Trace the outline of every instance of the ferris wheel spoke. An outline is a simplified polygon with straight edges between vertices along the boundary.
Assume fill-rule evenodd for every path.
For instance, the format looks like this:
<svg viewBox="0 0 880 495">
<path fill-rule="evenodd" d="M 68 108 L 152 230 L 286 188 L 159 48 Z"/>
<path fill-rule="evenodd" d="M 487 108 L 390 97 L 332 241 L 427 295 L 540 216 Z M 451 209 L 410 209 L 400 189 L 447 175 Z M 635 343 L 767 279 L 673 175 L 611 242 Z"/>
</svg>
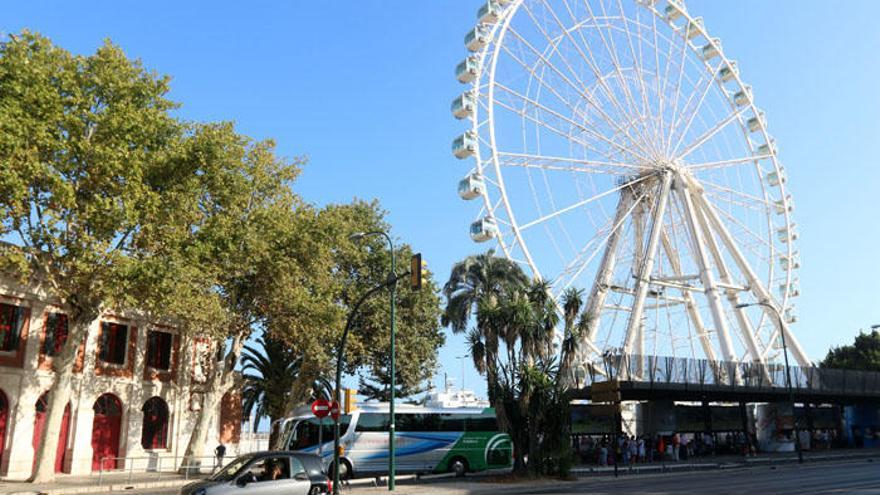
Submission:
<svg viewBox="0 0 880 495">
<path fill-rule="evenodd" d="M 715 81 L 715 76 L 724 64 L 724 60 L 708 74 L 704 74 L 698 82 L 694 84 L 694 89 L 691 93 L 687 101 L 683 110 L 687 109 L 693 96 L 696 94 L 697 87 L 703 82 L 702 77 L 705 77 L 706 84 L 693 111 L 689 113 L 688 119 L 680 133 L 678 140 L 672 149 L 675 150 L 680 146 L 681 142 L 687 134 L 695 118 L 698 114 Z M 673 136 L 677 134 L 678 127 L 681 120 L 680 118 L 672 127 L 667 146 L 667 152 L 669 152 L 669 147 L 671 144 Z"/>
<path fill-rule="evenodd" d="M 709 162 L 690 163 L 686 164 L 686 167 L 691 170 L 704 170 L 719 169 L 742 164 L 754 164 L 766 159 L 770 159 L 774 156 L 770 154 L 762 154 L 760 155 L 755 155 Z"/>
<path fill-rule="evenodd" d="M 681 30 L 682 30 L 681 41 L 681 46 L 679 67 L 679 72 L 674 92 L 675 96 L 672 108 L 672 113 L 669 124 L 669 128 L 666 136 L 667 146 L 669 145 L 673 131 L 673 126 L 676 121 L 676 116 L 678 112 L 678 108 L 681 92 L 681 85 L 684 77 L 685 69 L 685 63 L 688 45 L 687 36 L 687 32 L 691 24 L 690 18 L 688 21 Z M 677 39 L 673 37 L 672 40 Z"/>
<path fill-rule="evenodd" d="M 618 56 L 618 51 L 615 45 L 613 33 L 610 29 L 610 21 L 606 27 L 609 37 L 605 37 L 589 2 L 584 2 L 590 15 L 597 27 L 597 31 L 609 55 L 609 57 L 618 75 L 621 87 L 632 111 L 635 112 L 641 122 L 646 122 L 646 115 L 639 111 L 631 90 L 623 73 L 623 69 Z M 604 2 L 600 2 L 604 18 L 611 19 L 606 11 Z M 621 9 L 622 19 L 628 36 L 630 31 L 626 25 L 626 17 Z M 658 150 L 654 149 L 655 155 Z M 646 127 L 643 131 L 647 133 Z M 634 66 L 636 61 L 633 61 Z"/>
<path fill-rule="evenodd" d="M 774 246 L 763 237 L 754 232 L 735 217 L 722 209 L 714 208 L 715 212 L 732 224 L 738 228 L 744 233 L 755 241 L 753 245 L 769 248 L 773 250 Z M 768 256 L 762 252 L 758 251 L 751 243 L 740 242 L 740 245 L 747 247 L 751 252 L 766 262 L 771 262 Z M 708 204 L 708 199 L 704 198 L 704 199 Z"/>
<path fill-rule="evenodd" d="M 630 187 L 650 177 L 649 175 L 645 175 L 634 180 L 617 186 L 611 189 L 582 200 L 563 208 L 557 210 L 520 226 L 520 231 L 524 230 L 547 221 L 565 213 L 575 210 L 595 201 L 626 188 Z"/>
<path fill-rule="evenodd" d="M 770 208 L 774 206 L 773 204 L 765 199 L 728 187 L 706 180 L 700 178 L 699 183 L 705 186 L 709 186 L 719 191 L 736 196 L 742 199 L 752 202 L 765 208 Z"/>
<path fill-rule="evenodd" d="M 677 155 L 677 159 L 681 160 L 699 148 L 741 115 L 748 106 L 743 106 L 733 111 L 729 115 L 687 146 L 681 154 Z M 677 148 L 673 150 L 673 156 L 677 152 Z"/>
<path fill-rule="evenodd" d="M 499 157 L 504 157 L 501 165 L 523 167 L 538 168 L 546 170 L 559 170 L 589 173 L 613 173 L 624 175 L 632 175 L 641 171 L 651 170 L 649 167 L 619 162 L 609 162 L 563 157 L 514 152 L 498 151 Z M 614 172 L 610 172 L 609 169 L 622 169 Z M 551 165 L 560 164 L 574 164 L 572 165 Z M 547 162 L 549 165 L 541 162 Z"/>
<path fill-rule="evenodd" d="M 615 233 L 624 225 L 645 197 L 644 193 L 633 201 L 633 203 L 620 220 L 616 222 L 610 231 L 606 234 L 602 240 L 592 251 L 589 257 L 580 263 L 573 263 L 571 269 L 577 268 L 570 277 L 565 285 L 560 289 L 563 291 L 572 285 L 574 282 L 586 268 L 596 257 L 600 253 L 611 237 Z M 565 272 L 570 272 L 568 266 Z M 586 246 L 582 253 L 587 251 Z"/>
<path fill-rule="evenodd" d="M 593 73 L 597 83 L 604 91 L 608 99 L 615 107 L 619 114 L 625 116 L 627 121 L 632 122 L 636 121 L 637 111 L 635 115 L 625 110 L 607 83 L 596 62 L 588 45 L 584 39 L 580 29 L 578 31 L 579 35 L 582 39 L 583 45 L 579 45 L 556 13 L 548 4 L 546 0 L 541 0 L 545 7 L 549 12 L 562 32 L 569 40 L 572 45 Z M 624 130 L 617 126 L 618 132 L 623 132 L 634 144 L 639 146 L 645 154 L 651 155 L 651 152 L 639 143 L 639 139 L 634 139 Z M 614 122 L 601 107 L 596 104 L 591 99 L 587 101 L 608 121 Z M 562 0 L 574 24 L 579 24 L 566 0 Z M 640 137 L 646 144 L 648 141 L 645 135 L 641 135 Z M 583 51 L 582 46 L 589 52 L 589 56 Z M 597 24 L 595 29 L 600 30 Z"/>
<path fill-rule="evenodd" d="M 496 82 L 496 87 L 528 104 L 545 111 L 549 113 L 561 121 L 575 127 L 591 137 L 605 141 L 619 150 L 624 152 L 638 159 L 644 160 L 644 156 L 636 151 L 629 148 L 598 133 L 546 106 L 537 101 L 510 88 L 500 83 Z M 578 142 L 597 152 L 601 152 L 598 149 L 583 142 Z M 521 113 L 518 109 L 505 106 L 507 109 L 517 113 Z M 571 135 L 565 134 L 565 137 L 571 137 Z M 535 122 L 539 124 L 543 124 L 543 122 Z M 556 129 L 555 132 L 563 132 Z M 520 114 L 524 117 L 526 115 Z"/>
<path fill-rule="evenodd" d="M 641 9 L 636 8 L 636 18 L 635 23 L 637 31 L 638 47 L 638 55 L 637 59 L 633 45 L 632 38 L 628 26 L 628 20 L 624 14 L 622 0 L 618 0 L 618 4 L 626 26 L 630 45 L 630 49 L 633 54 L 634 61 L 638 59 L 638 72 L 644 111 L 646 115 L 650 116 L 653 138 L 657 142 L 659 142 L 659 115 L 653 115 L 652 108 L 648 100 L 648 83 L 645 79 L 644 59 L 645 57 L 643 49 L 646 41 L 642 33 L 643 26 L 640 15 Z"/>
</svg>

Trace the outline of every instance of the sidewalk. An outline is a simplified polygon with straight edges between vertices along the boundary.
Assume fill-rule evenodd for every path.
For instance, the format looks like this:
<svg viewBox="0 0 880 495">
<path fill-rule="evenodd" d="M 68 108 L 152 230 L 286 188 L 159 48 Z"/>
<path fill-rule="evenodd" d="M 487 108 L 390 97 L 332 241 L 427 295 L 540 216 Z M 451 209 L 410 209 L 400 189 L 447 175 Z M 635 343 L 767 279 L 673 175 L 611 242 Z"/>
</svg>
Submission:
<svg viewBox="0 0 880 495">
<path fill-rule="evenodd" d="M 59 475 L 54 483 L 42 484 L 33 484 L 25 482 L 11 481 L 0 481 L 0 495 L 67 495 L 92 493 L 129 491 L 135 489 L 162 488 L 173 488 L 182 486 L 200 478 L 191 476 L 187 478 L 175 473 L 135 473 L 130 478 L 128 473 L 105 474 L 101 481 L 98 475 L 81 476 Z"/>
<path fill-rule="evenodd" d="M 713 457 L 694 458 L 678 462 L 670 461 L 636 464 L 631 467 L 618 465 L 618 475 L 631 475 L 683 471 L 690 471 L 714 469 L 726 469 L 756 465 L 790 464 L 798 462 L 797 453 L 765 453 L 752 457 L 746 457 L 734 455 L 721 455 Z M 826 462 L 861 459 L 880 458 L 880 449 L 842 449 L 838 450 L 815 452 L 803 452 L 804 463 Z M 578 477 L 614 474 L 614 466 L 576 465 L 571 471 Z"/>
</svg>

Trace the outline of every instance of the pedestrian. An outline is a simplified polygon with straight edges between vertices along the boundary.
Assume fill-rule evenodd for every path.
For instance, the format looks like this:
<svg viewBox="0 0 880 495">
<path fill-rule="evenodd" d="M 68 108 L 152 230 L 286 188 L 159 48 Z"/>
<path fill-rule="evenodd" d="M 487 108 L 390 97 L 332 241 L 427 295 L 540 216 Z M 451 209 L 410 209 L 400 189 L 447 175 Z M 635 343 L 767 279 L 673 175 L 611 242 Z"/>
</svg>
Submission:
<svg viewBox="0 0 880 495">
<path fill-rule="evenodd" d="M 642 463 L 646 462 L 646 447 L 644 438 L 641 436 L 639 436 L 637 442 L 637 451 L 639 462 Z"/>
<path fill-rule="evenodd" d="M 672 436 L 672 456 L 674 461 L 679 461 L 680 457 L 679 449 L 680 445 L 680 438 L 677 433 Z"/>
<path fill-rule="evenodd" d="M 215 458 L 216 460 L 214 468 L 215 470 L 223 465 L 223 460 L 225 456 L 226 451 L 226 447 L 221 443 L 215 448 L 214 454 L 215 452 Z"/>
</svg>

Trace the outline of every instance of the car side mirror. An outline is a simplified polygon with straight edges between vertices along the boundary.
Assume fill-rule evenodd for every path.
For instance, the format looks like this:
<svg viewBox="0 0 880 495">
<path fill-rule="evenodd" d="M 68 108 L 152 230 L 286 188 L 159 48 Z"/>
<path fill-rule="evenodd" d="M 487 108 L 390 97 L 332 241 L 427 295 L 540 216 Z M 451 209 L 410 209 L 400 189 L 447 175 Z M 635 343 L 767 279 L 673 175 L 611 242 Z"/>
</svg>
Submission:
<svg viewBox="0 0 880 495">
<path fill-rule="evenodd" d="M 302 472 L 301 473 L 297 473 L 294 477 L 295 480 L 300 481 L 309 481 L 309 477 L 306 473 Z"/>
<path fill-rule="evenodd" d="M 244 476 L 237 478 L 235 482 L 236 486 L 241 487 L 242 487 L 246 486 L 249 482 L 250 481 L 247 476 Z"/>
</svg>

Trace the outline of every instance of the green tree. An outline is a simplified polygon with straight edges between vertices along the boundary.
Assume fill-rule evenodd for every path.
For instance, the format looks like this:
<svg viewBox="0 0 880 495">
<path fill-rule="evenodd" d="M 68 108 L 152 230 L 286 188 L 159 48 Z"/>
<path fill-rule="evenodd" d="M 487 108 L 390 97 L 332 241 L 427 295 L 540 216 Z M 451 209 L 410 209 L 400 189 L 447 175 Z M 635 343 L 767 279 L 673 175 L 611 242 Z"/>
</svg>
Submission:
<svg viewBox="0 0 880 495">
<path fill-rule="evenodd" d="M 302 376 L 294 386 L 294 395 L 303 400 L 309 383 L 317 376 L 328 376 L 335 368 L 335 351 L 341 337 L 347 315 L 353 305 L 367 290 L 386 281 L 390 271 L 390 254 L 383 238 L 369 236 L 355 243 L 349 237 L 355 232 L 390 231 L 390 226 L 384 219 L 385 213 L 376 202 L 354 201 L 347 204 L 333 204 L 316 211 L 310 225 L 298 230 L 300 234 L 314 240 L 308 244 L 309 249 L 319 253 L 325 264 L 311 275 L 295 282 L 315 289 L 333 310 L 333 318 L 316 319 L 300 311 L 286 309 L 289 300 L 283 289 L 276 291 L 275 306 L 272 310 L 271 331 L 304 357 Z M 405 387 L 412 387 L 424 380 L 436 365 L 437 350 L 445 340 L 439 323 L 440 303 L 436 286 L 429 275 L 422 290 L 414 291 L 402 280 L 397 287 L 396 335 L 398 343 L 398 383 Z M 389 304 L 388 292 L 381 292 L 362 306 L 346 345 L 345 372 L 352 375 L 360 374 L 383 381 L 380 375 L 389 362 L 387 350 L 390 339 Z M 400 275 L 409 269 L 407 262 L 413 251 L 408 245 L 398 243 L 396 250 Z"/>
<path fill-rule="evenodd" d="M 821 367 L 872 371 L 880 371 L 880 333 L 875 328 L 869 333 L 860 332 L 855 338 L 853 344 L 831 348 L 825 358 L 820 364 Z"/>
<path fill-rule="evenodd" d="M 19 274 L 23 282 L 43 283 L 69 315 L 69 337 L 54 361 L 55 370 L 47 413 L 46 430 L 38 447 L 34 481 L 53 480 L 52 462 L 43 462 L 45 452 L 56 452 L 63 410 L 70 397 L 75 349 L 86 337 L 88 326 L 106 308 L 127 308 L 141 296 L 128 289 L 139 270 L 138 256 L 148 249 L 148 238 L 157 231 L 174 231 L 182 219 L 177 210 L 178 200 L 162 193 L 173 185 L 178 154 L 187 129 L 169 114 L 177 105 L 166 98 L 168 79 L 145 70 L 139 62 L 129 60 L 119 48 L 107 42 L 91 56 L 74 56 L 40 36 L 26 31 L 0 43 L 0 209 L 0 236 L 12 243 L 2 246 L 0 257 L 5 268 Z"/>
</svg>

